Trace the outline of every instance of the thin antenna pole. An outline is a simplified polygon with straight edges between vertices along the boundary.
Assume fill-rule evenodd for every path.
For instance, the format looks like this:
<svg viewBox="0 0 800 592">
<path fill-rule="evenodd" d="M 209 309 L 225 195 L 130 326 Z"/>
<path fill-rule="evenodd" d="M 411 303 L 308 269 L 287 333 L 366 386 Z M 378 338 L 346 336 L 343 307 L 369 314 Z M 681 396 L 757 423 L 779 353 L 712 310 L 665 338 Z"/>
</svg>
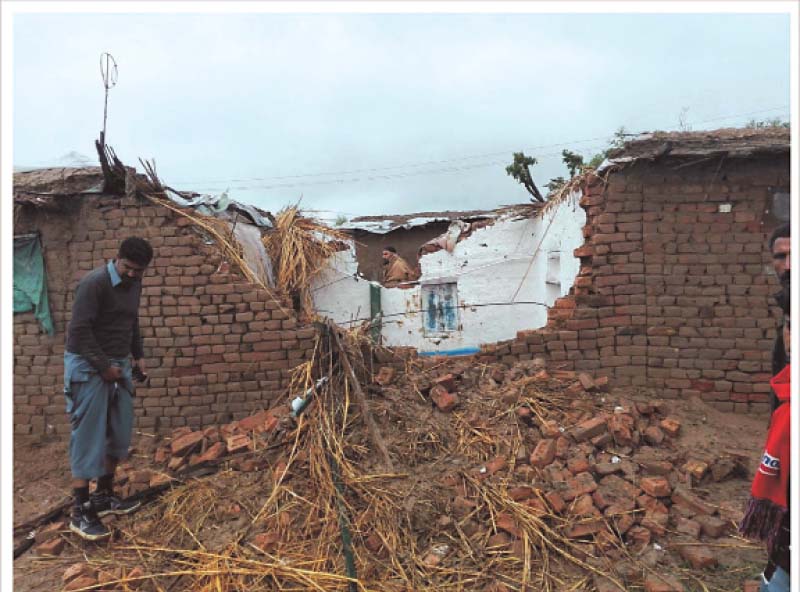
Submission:
<svg viewBox="0 0 800 592">
<path fill-rule="evenodd" d="M 107 119 L 107 110 L 109 90 L 117 84 L 118 70 L 116 62 L 111 54 L 106 52 L 101 54 L 100 61 L 101 74 L 105 90 L 103 122 L 103 128 L 100 137 L 102 147 L 105 148 L 105 142 Z"/>
</svg>

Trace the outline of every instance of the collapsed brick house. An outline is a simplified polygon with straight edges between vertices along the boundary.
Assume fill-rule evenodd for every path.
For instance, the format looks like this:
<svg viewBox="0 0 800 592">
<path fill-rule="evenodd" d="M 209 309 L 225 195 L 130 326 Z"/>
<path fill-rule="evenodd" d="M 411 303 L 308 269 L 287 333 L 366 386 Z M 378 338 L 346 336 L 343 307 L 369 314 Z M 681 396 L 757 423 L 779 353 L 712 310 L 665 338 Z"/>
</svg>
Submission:
<svg viewBox="0 0 800 592">
<path fill-rule="evenodd" d="M 23 437 L 70 433 L 63 398 L 63 357 L 65 334 L 77 281 L 89 270 L 114 257 L 122 238 L 135 234 L 150 240 L 156 254 L 143 283 L 140 322 L 150 382 L 147 387 L 139 387 L 134 401 L 138 428 L 146 432 L 163 432 L 186 425 L 194 428 L 236 420 L 259 408 L 283 403 L 292 368 L 312 354 L 316 332 L 312 327 L 300 326 L 290 305 L 225 265 L 222 251 L 185 217 L 142 198 L 108 194 L 102 192 L 103 176 L 99 168 L 54 170 L 15 174 L 15 236 L 38 233 L 44 259 L 54 334 L 43 332 L 32 311 L 14 315 L 14 434 Z"/>
<path fill-rule="evenodd" d="M 630 142 L 599 170 L 578 180 L 574 186 L 585 214 L 584 244 L 573 252 L 581 266 L 568 295 L 556 299 L 542 326 L 519 331 L 513 340 L 482 344 L 476 362 L 508 362 L 542 356 L 555 366 L 609 377 L 613 384 L 655 387 L 661 397 L 699 396 L 722 410 L 767 410 L 771 347 L 777 321 L 769 298 L 776 288 L 765 243 L 773 228 L 789 218 L 789 129 L 763 129 L 657 134 Z M 38 233 L 43 249 L 54 335 L 43 333 L 32 312 L 14 315 L 14 431 L 19 437 L 69 433 L 62 392 L 64 334 L 77 281 L 86 271 L 115 256 L 120 239 L 133 233 L 151 240 L 157 255 L 144 282 L 141 323 L 151 380 L 147 387 L 139 389 L 135 401 L 138 429 L 163 432 L 186 425 L 194 428 L 236 420 L 257 409 L 283 403 L 292 368 L 313 354 L 315 331 L 312 326 L 300 326 L 290 304 L 238 274 L 225 271 L 223 255 L 211 239 L 173 211 L 140 198 L 106 194 L 97 188 L 103 177 L 98 169 L 64 172 L 57 182 L 42 183 L 36 176 L 15 175 L 15 235 Z"/>
<path fill-rule="evenodd" d="M 790 220 L 790 137 L 788 128 L 718 130 L 711 132 L 658 133 L 630 141 L 597 171 L 583 178 L 581 205 L 586 210 L 585 244 L 574 252 L 582 263 L 571 294 L 549 308 L 546 328 L 520 332 L 515 339 L 483 346 L 481 361 L 512 361 L 541 355 L 565 368 L 608 375 L 614 384 L 654 387 L 662 397 L 699 397 L 723 411 L 767 410 L 772 350 L 778 316 L 770 295 L 778 290 L 766 242 L 775 227 Z"/>
</svg>

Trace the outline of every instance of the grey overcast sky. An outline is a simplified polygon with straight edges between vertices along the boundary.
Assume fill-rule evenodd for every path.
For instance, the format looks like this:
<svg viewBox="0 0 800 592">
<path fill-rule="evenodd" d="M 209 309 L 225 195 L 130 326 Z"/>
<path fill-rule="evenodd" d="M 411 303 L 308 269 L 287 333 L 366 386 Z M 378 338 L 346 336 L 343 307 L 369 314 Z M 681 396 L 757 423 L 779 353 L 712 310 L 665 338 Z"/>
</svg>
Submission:
<svg viewBox="0 0 800 592">
<path fill-rule="evenodd" d="M 503 171 L 513 151 L 523 150 L 541 161 L 532 171 L 540 188 L 552 177 L 567 174 L 559 153 L 564 147 L 590 156 L 603 148 L 620 125 L 632 132 L 679 128 L 681 118 L 695 130 L 741 125 L 751 119 L 790 118 L 790 22 L 789 15 L 747 14 L 174 14 L 16 14 L 13 29 L 14 166 L 72 163 L 81 155 L 96 162 L 93 142 L 102 126 L 103 90 L 99 66 L 100 53 L 110 51 L 119 65 L 118 85 L 110 91 L 107 140 L 126 164 L 137 164 L 138 157 L 155 158 L 161 179 L 175 188 L 216 194 L 228 189 L 230 197 L 274 211 L 302 199 L 301 207 L 353 215 L 489 208 L 528 200 L 528 194 Z"/>
</svg>

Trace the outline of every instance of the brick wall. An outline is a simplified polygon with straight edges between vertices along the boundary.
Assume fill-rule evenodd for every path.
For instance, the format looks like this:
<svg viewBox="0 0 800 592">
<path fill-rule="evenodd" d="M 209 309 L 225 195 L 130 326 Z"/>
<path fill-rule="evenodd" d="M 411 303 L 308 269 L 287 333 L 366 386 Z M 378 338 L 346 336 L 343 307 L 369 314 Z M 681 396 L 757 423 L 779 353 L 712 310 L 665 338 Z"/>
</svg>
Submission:
<svg viewBox="0 0 800 592">
<path fill-rule="evenodd" d="M 609 375 L 615 384 L 654 387 L 665 397 L 698 396 L 723 410 L 767 410 L 772 346 L 778 316 L 770 297 L 777 289 L 765 243 L 777 222 L 764 215 L 774 189 L 789 190 L 789 161 L 788 156 L 715 162 L 676 170 L 665 164 L 638 163 L 610 174 L 606 184 L 594 176 L 586 179 L 581 204 L 587 212 L 586 243 L 574 252 L 581 260 L 581 269 L 571 294 L 550 308 L 547 326 L 540 330 L 520 332 L 515 340 L 484 346 L 480 360 L 509 362 L 541 356 L 565 368 Z M 721 211 L 722 204 L 731 204 L 730 212 Z"/>
<path fill-rule="evenodd" d="M 144 279 L 140 321 L 150 382 L 147 388 L 139 388 L 135 400 L 138 430 L 164 432 L 183 425 L 197 427 L 236 420 L 261 407 L 268 408 L 283 398 L 292 368 L 312 355 L 316 332 L 312 327 L 300 327 L 289 306 L 275 301 L 268 293 L 234 273 L 215 273 L 222 259 L 216 248 L 183 219 L 166 209 L 139 200 L 106 196 L 88 197 L 59 197 L 59 210 L 24 207 L 14 226 L 17 234 L 38 230 L 42 238 L 51 307 L 56 329 L 54 337 L 42 334 L 31 312 L 14 316 L 14 423 L 16 436 L 40 436 L 49 433 L 61 434 L 70 432 L 63 399 L 63 357 L 65 334 L 77 280 L 90 270 L 115 256 L 121 239 L 134 234 L 148 239 L 155 249 L 155 257 Z"/>
</svg>

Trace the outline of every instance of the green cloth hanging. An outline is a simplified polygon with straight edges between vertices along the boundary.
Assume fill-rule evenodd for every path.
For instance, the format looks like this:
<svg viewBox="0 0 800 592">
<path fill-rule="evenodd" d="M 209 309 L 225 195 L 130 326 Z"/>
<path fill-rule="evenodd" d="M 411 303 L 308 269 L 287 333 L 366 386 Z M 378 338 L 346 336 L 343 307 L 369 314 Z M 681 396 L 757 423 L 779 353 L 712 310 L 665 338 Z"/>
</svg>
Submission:
<svg viewBox="0 0 800 592">
<path fill-rule="evenodd" d="M 43 257 L 38 233 L 14 237 L 13 282 L 13 313 L 19 313 L 33 311 L 43 330 L 49 335 L 54 335 L 54 327 L 51 316 L 48 297 L 47 286 Z"/>
</svg>

